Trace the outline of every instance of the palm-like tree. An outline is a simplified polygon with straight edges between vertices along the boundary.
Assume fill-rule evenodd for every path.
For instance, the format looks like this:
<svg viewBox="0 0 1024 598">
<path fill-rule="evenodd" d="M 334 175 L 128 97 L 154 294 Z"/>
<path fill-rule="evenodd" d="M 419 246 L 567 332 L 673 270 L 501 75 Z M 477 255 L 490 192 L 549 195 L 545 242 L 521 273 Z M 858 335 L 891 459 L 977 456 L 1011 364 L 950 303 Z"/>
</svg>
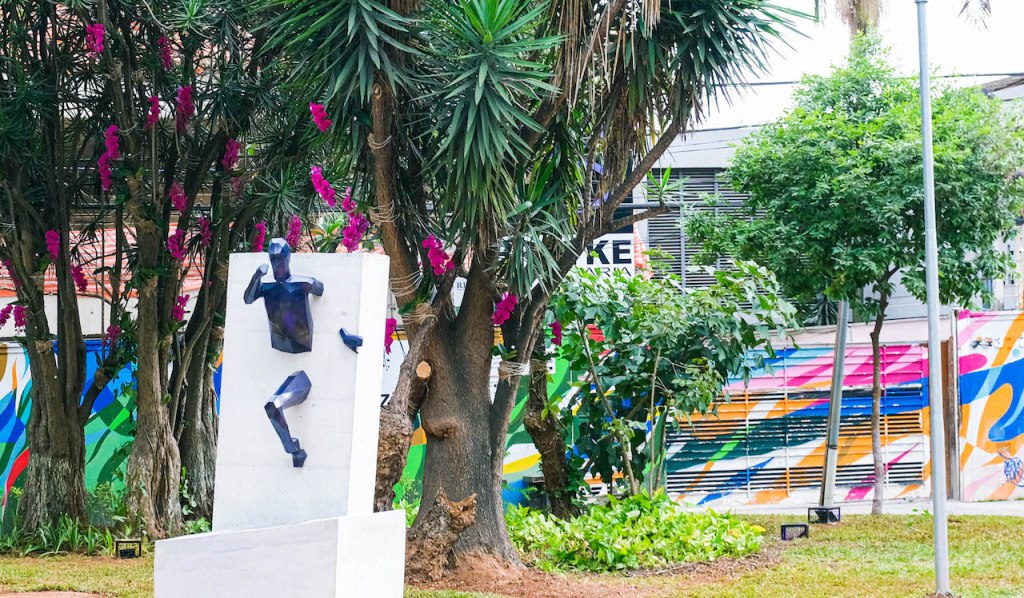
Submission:
<svg viewBox="0 0 1024 598">
<path fill-rule="evenodd" d="M 503 523 L 501 493 L 505 438 L 520 376 L 530 371 L 531 354 L 542 337 L 548 298 L 591 239 L 662 210 L 623 216 L 616 212 L 676 136 L 726 87 L 765 67 L 769 47 L 793 14 L 761 0 L 674 0 L 630 2 L 479 0 L 269 0 L 265 8 L 278 15 L 271 41 L 288 49 L 296 82 L 307 85 L 311 96 L 327 100 L 334 117 L 336 141 L 352 157 L 349 175 L 365 202 L 391 264 L 391 288 L 403 312 L 410 345 L 396 389 L 382 417 L 376 508 L 389 509 L 411 436 L 412 418 L 419 414 L 427 439 L 421 522 L 435 516 L 429 505 L 442 490 L 457 500 L 476 494 L 476 524 L 461 534 L 456 551 L 484 551 L 512 561 L 516 558 Z M 501 328 L 499 383 L 493 398 L 489 384 L 494 340 L 495 303 L 509 293 L 519 302 Z M 431 235 L 442 240 L 456 267 L 435 275 L 422 242 Z M 450 294 L 458 276 L 467 280 L 461 307 L 453 306 Z"/>
</svg>

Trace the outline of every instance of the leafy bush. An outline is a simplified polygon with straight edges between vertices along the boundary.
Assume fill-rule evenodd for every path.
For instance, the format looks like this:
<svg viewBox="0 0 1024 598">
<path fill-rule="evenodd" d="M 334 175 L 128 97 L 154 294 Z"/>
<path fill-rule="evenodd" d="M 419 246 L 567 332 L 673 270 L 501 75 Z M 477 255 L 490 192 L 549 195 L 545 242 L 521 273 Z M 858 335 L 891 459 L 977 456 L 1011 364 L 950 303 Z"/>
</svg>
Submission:
<svg viewBox="0 0 1024 598">
<path fill-rule="evenodd" d="M 109 529 L 103 529 L 82 523 L 64 515 L 58 521 L 40 525 L 33 534 L 26 533 L 20 526 L 15 526 L 11 531 L 0 536 L 0 554 L 15 553 L 25 556 L 30 554 L 47 555 L 69 552 L 82 553 L 89 555 L 112 554 L 114 547 L 114 539 Z"/>
<path fill-rule="evenodd" d="M 559 570 L 603 571 L 656 568 L 679 562 L 711 561 L 723 556 L 742 556 L 758 552 L 762 542 L 764 529 L 733 517 L 710 510 L 698 512 L 689 511 L 660 492 L 652 498 L 639 494 L 621 500 L 611 497 L 607 505 L 595 505 L 581 516 L 567 520 L 523 507 L 511 507 L 506 516 L 511 539 L 526 561 L 546 571 Z"/>
</svg>

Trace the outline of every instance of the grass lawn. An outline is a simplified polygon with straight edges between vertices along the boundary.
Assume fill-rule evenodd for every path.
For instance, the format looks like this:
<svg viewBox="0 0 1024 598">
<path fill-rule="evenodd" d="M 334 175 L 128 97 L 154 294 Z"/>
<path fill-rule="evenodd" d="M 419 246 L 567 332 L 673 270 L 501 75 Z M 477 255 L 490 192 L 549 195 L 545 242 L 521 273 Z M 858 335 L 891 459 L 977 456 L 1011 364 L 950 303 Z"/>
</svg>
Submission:
<svg viewBox="0 0 1024 598">
<path fill-rule="evenodd" d="M 840 526 L 813 526 L 810 538 L 784 544 L 770 537 L 764 550 L 779 555 L 764 566 L 745 570 L 725 567 L 719 573 L 714 566 L 700 569 L 698 573 L 629 578 L 628 584 L 645 590 L 635 595 L 703 597 L 867 597 L 924 596 L 933 589 L 931 523 L 927 516 L 848 516 Z M 959 516 L 950 519 L 951 576 L 955 592 L 965 598 L 1024 597 L 1024 519 L 1008 517 Z M 152 595 L 152 556 L 127 562 L 97 557 L 57 556 L 34 558 L 0 557 L 0 588 L 6 591 L 71 590 L 127 597 Z M 489 598 L 494 595 L 441 590 L 407 589 L 406 598 Z M 794 520 L 776 516 L 749 517 L 776 535 L 780 522 Z M 615 582 L 620 579 L 609 576 L 586 576 Z"/>
</svg>

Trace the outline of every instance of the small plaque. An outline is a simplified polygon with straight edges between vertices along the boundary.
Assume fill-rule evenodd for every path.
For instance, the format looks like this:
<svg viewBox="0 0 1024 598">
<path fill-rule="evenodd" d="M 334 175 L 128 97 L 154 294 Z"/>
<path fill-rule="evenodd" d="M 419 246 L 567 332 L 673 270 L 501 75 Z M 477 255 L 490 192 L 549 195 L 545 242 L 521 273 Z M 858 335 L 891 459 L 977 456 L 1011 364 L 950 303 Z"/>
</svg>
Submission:
<svg viewBox="0 0 1024 598">
<path fill-rule="evenodd" d="M 114 552 L 116 558 L 126 559 L 129 558 L 139 558 L 142 554 L 142 542 L 138 539 L 117 539 L 115 542 Z"/>
</svg>

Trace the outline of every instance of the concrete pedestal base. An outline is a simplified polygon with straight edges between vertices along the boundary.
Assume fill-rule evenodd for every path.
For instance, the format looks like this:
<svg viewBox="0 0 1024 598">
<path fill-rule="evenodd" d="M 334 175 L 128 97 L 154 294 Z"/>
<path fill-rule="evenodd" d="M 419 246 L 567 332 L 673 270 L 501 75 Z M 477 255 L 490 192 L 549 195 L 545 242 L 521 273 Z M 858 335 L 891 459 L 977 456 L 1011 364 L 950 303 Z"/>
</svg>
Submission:
<svg viewBox="0 0 1024 598">
<path fill-rule="evenodd" d="M 403 594 L 405 542 L 405 511 L 390 511 L 365 515 L 354 515 L 268 528 L 200 534 L 156 542 L 155 575 L 155 597 L 160 598 L 342 598 L 400 598 Z"/>
</svg>

